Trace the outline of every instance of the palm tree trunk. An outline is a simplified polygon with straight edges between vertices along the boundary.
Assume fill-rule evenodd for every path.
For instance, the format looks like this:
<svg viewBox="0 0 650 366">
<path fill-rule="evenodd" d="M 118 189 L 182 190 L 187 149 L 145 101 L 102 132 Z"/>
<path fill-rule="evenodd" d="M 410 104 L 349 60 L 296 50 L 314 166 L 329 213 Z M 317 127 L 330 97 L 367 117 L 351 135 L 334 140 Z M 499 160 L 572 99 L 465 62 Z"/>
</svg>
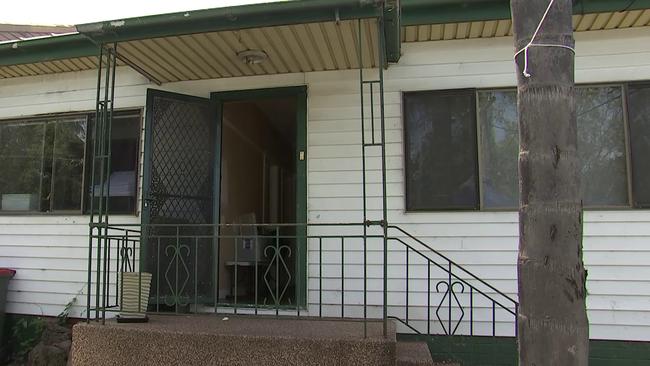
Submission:
<svg viewBox="0 0 650 366">
<path fill-rule="evenodd" d="M 521 52 L 516 59 L 518 78 L 518 108 L 520 143 L 519 164 L 520 186 L 518 278 L 519 301 L 518 330 L 519 365 L 588 365 L 588 323 L 585 306 L 586 294 L 586 273 L 582 259 L 582 209 L 579 167 L 577 152 L 577 133 L 574 94 L 574 54 L 570 49 L 559 47 L 530 47 L 528 54 L 528 76 L 523 75 L 525 54 Z M 572 15 L 572 0 L 554 0 L 534 43 L 573 46 Z M 530 41 L 551 0 L 511 0 L 512 17 L 516 51 L 524 48 Z"/>
</svg>

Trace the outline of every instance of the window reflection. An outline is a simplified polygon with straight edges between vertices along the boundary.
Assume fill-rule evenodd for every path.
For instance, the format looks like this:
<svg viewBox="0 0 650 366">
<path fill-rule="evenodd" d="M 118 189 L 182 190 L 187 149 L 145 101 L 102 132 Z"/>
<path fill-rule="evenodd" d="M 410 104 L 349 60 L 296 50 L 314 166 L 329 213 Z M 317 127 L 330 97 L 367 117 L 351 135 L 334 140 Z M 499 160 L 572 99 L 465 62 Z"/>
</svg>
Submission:
<svg viewBox="0 0 650 366">
<path fill-rule="evenodd" d="M 476 160 L 475 102 L 473 89 L 449 92 L 421 92 L 405 94 L 405 103 L 404 107 L 406 131 L 407 151 L 406 167 L 407 173 L 407 210 L 440 209 L 473 209 L 478 207 Z"/>
</svg>

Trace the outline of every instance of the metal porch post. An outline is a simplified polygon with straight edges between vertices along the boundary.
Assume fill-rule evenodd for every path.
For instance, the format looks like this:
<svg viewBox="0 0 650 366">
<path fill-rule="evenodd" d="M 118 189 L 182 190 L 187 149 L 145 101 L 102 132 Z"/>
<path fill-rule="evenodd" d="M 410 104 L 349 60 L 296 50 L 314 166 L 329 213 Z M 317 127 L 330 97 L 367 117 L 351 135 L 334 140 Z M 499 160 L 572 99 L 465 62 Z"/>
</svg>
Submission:
<svg viewBox="0 0 650 366">
<path fill-rule="evenodd" d="M 109 279 L 108 272 L 110 264 L 106 262 L 110 249 L 110 244 L 108 236 L 111 151 L 111 131 L 115 82 L 116 54 L 116 43 L 111 49 L 103 45 L 99 45 L 95 119 L 92 128 L 92 145 L 91 160 L 92 164 L 90 181 L 89 204 L 89 242 L 86 322 L 89 322 L 91 317 L 92 273 L 93 247 L 93 242 L 96 238 L 96 268 L 94 293 L 95 297 L 95 313 L 94 320 L 99 320 L 101 310 L 101 320 L 105 322 L 105 310 L 108 303 L 109 292 L 108 283 Z M 99 201 L 95 208 L 95 199 Z M 102 87 L 104 92 L 102 97 Z"/>
<path fill-rule="evenodd" d="M 365 321 L 367 317 L 367 245 L 368 227 L 372 225 L 381 225 L 383 232 L 383 285 L 382 307 L 383 335 L 387 336 L 388 304 L 388 283 L 387 279 L 388 239 L 387 204 L 385 134 L 384 91 L 384 67 L 386 66 L 384 22 L 383 17 L 377 18 L 379 50 L 378 80 L 366 80 L 364 75 L 363 44 L 363 34 L 362 19 L 358 20 L 358 56 L 359 68 L 361 127 L 362 159 L 362 173 L 363 217 L 364 226 L 363 231 L 363 290 L 364 336 L 367 336 L 367 327 Z M 369 220 L 367 212 L 367 178 L 366 149 L 380 147 L 381 155 L 382 215 L 381 220 Z M 366 86 L 368 86 L 370 97 L 370 138 L 366 138 L 365 107 L 365 101 L 364 94 L 366 90 Z M 375 120 L 375 85 L 379 90 L 379 117 L 380 139 L 376 141 Z"/>
</svg>

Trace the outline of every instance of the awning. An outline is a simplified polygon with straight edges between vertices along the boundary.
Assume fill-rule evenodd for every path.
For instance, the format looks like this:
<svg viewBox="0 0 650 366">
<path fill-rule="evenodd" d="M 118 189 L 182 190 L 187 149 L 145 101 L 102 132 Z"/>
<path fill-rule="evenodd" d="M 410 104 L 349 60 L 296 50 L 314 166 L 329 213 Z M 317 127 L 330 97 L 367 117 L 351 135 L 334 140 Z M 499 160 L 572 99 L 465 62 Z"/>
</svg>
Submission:
<svg viewBox="0 0 650 366">
<path fill-rule="evenodd" d="M 508 0 L 368 0 L 296 0 L 279 2 L 184 12 L 77 25 L 78 34 L 58 36 L 40 39 L 0 43 L 0 78 L 8 78 L 96 69 L 99 45 L 116 45 L 119 57 L 118 65 L 128 65 L 157 83 L 230 77 L 379 67 L 382 60 L 398 62 L 401 42 L 432 41 L 454 39 L 498 37 L 512 35 Z M 636 0 L 628 3 L 612 0 L 577 0 L 574 5 L 574 30 L 581 31 L 650 26 L 650 0 Z M 241 51 L 260 50 L 268 56 L 267 61 L 259 64 L 242 63 Z M 380 54 L 381 40 L 385 39 L 385 53 Z M 360 48 L 363 61 L 361 66 L 357 60 Z"/>
</svg>

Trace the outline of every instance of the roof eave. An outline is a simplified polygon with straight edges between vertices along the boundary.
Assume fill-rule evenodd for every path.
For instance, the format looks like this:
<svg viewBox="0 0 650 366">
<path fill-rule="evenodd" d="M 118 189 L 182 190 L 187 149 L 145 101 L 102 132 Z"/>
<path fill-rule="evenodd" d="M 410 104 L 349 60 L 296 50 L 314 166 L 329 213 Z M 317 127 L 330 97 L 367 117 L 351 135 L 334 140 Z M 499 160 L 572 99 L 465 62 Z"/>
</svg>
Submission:
<svg viewBox="0 0 650 366">
<path fill-rule="evenodd" d="M 439 24 L 508 19 L 511 17 L 509 0 L 402 0 L 402 26 Z M 599 13 L 646 9 L 650 9 L 650 0 L 637 0 L 630 2 L 622 2 L 618 0 L 576 0 L 573 9 L 574 14 Z"/>
<path fill-rule="evenodd" d="M 108 43 L 178 35 L 232 30 L 309 23 L 377 17 L 381 15 L 381 9 L 379 5 L 385 0 L 303 0 L 299 1 L 276 2 L 174 13 L 77 25 L 78 32 L 98 43 Z"/>
<path fill-rule="evenodd" d="M 72 58 L 92 56 L 98 54 L 98 47 L 85 36 L 78 34 L 65 35 L 11 42 L 0 44 L 0 66 L 33 63 Z"/>
</svg>

